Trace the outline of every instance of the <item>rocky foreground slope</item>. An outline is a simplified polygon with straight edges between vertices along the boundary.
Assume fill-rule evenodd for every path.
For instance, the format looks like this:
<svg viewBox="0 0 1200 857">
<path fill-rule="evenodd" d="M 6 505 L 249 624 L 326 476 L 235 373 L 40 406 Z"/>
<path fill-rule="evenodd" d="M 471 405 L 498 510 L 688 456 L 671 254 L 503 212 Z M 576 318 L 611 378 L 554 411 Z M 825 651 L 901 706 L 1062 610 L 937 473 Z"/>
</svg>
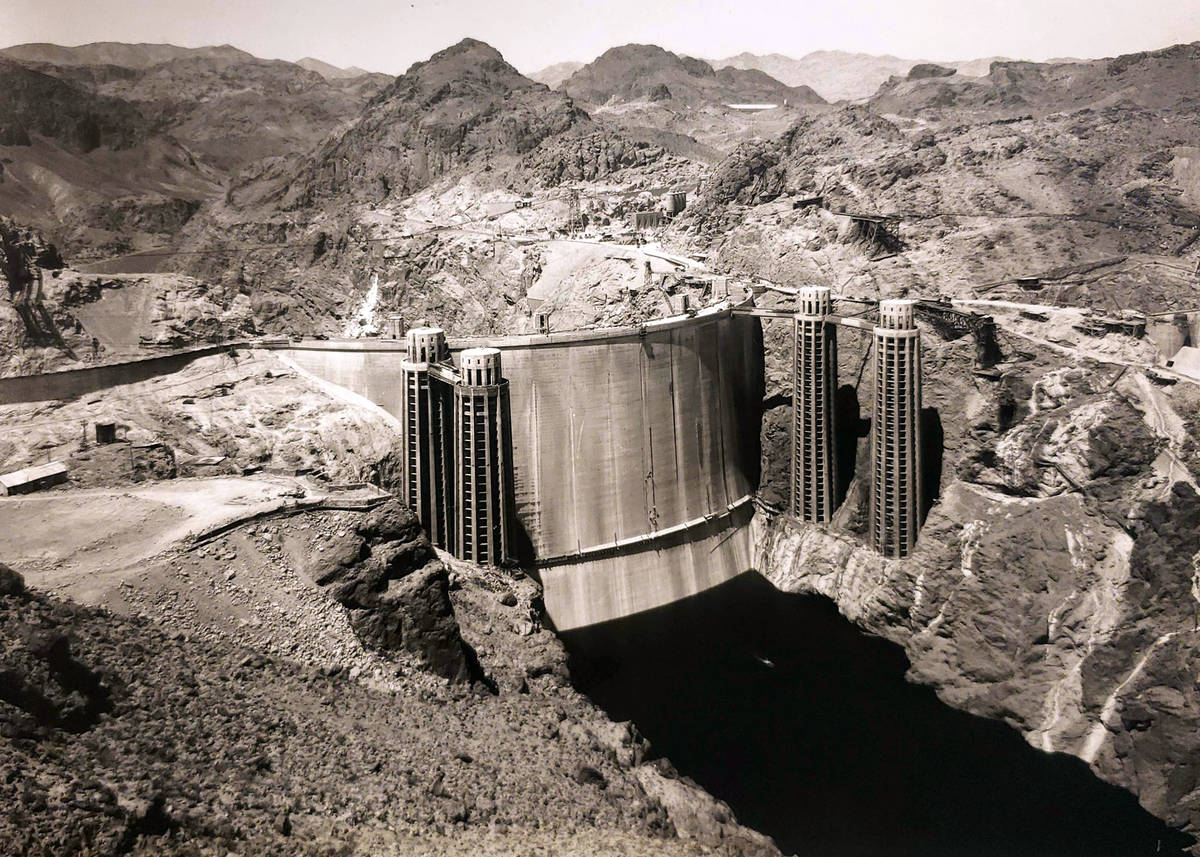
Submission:
<svg viewBox="0 0 1200 857">
<path fill-rule="evenodd" d="M 389 692 L 372 690 L 345 672 L 308 668 L 237 646 L 23 591 L 19 575 L 0 568 L 0 633 L 4 640 L 0 690 L 0 763 L 6 811 L 0 824 L 0 845 L 13 855 L 216 853 L 368 854 L 533 853 L 542 849 L 596 853 L 709 853 L 702 842 L 681 841 L 663 803 L 673 801 L 695 818 L 702 794 L 660 765 L 640 764 L 646 750 L 633 732 L 605 721 L 586 701 L 566 688 L 558 666 L 524 679 L 524 690 L 499 693 L 412 681 Z M 772 853 L 765 841 L 743 838 L 744 849 L 722 841 L 729 853 Z M 724 826 L 711 819 L 699 834 L 716 846 Z"/>
</svg>

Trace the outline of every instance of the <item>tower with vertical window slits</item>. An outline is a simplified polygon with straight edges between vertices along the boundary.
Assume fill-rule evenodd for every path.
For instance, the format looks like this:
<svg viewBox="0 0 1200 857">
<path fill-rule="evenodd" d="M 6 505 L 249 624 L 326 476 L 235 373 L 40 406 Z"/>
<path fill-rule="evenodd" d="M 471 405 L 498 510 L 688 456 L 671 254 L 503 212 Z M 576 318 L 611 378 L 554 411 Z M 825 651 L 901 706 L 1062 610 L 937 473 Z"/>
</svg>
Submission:
<svg viewBox="0 0 1200 857">
<path fill-rule="evenodd" d="M 918 535 L 922 480 L 920 453 L 921 363 L 919 332 L 915 324 L 913 302 L 906 300 L 883 300 L 879 306 L 879 323 L 874 329 L 875 373 L 874 417 L 871 436 L 872 472 L 870 507 L 870 538 L 875 551 L 889 557 L 904 557 L 910 554 Z"/>
<path fill-rule="evenodd" d="M 453 423 L 452 415 L 453 397 L 451 388 L 431 376 L 430 367 L 448 360 L 449 353 L 443 330 L 439 328 L 420 327 L 407 331 L 407 359 L 401 362 L 403 385 L 403 404 L 402 441 L 404 452 L 401 486 L 402 498 L 417 514 L 431 541 L 438 546 L 448 549 L 453 545 L 451 504 L 454 496 L 452 469 L 446 465 L 452 461 Z"/>
<path fill-rule="evenodd" d="M 804 521 L 821 523 L 830 521 L 838 505 L 836 447 L 834 406 L 837 381 L 837 350 L 836 327 L 829 318 L 831 311 L 831 292 L 828 287 L 808 286 L 799 291 L 799 311 L 794 320 L 793 436 L 790 509 L 793 516 Z"/>
<path fill-rule="evenodd" d="M 508 399 L 507 381 L 501 375 L 501 352 L 494 348 L 471 348 L 460 353 L 460 378 L 454 387 L 454 463 L 457 484 L 455 502 L 455 556 L 480 564 L 498 564 L 507 557 L 509 530 L 509 493 L 507 489 L 508 449 L 506 434 Z"/>
</svg>

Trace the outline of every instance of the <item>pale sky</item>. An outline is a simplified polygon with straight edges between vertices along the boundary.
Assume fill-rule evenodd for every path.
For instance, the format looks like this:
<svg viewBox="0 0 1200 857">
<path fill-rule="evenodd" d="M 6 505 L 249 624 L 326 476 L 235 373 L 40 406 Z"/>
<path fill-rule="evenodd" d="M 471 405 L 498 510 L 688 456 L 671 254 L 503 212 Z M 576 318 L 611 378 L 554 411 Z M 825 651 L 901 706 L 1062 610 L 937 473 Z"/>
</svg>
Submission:
<svg viewBox="0 0 1200 857">
<path fill-rule="evenodd" d="M 1200 0 L 739 0 L 410 0 L 287 0 L 0 0 L 0 47 L 29 41 L 73 45 L 96 41 L 165 42 L 188 46 L 228 43 L 262 57 L 295 60 L 308 55 L 342 66 L 352 65 L 394 74 L 468 35 L 490 43 L 524 73 L 564 60 L 590 61 L 607 48 L 631 42 L 653 43 L 692 56 L 719 58 L 745 51 L 801 56 L 813 50 L 836 49 L 935 60 L 956 60 L 998 55 L 1035 60 L 1066 56 L 1102 57 L 1200 40 Z"/>
</svg>

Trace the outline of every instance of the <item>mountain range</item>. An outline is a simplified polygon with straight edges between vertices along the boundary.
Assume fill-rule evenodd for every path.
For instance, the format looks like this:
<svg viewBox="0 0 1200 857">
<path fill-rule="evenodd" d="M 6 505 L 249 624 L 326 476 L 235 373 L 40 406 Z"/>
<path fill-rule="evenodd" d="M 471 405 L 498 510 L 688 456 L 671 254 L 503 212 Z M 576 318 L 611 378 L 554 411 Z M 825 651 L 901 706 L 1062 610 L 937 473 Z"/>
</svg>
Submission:
<svg viewBox="0 0 1200 857">
<path fill-rule="evenodd" d="M 722 59 L 705 60 L 714 70 L 731 69 L 760 71 L 788 87 L 807 87 L 826 101 L 852 100 L 868 98 L 891 76 L 906 76 L 914 65 L 935 64 L 953 68 L 961 75 L 979 77 L 989 74 L 992 62 L 1012 62 L 1010 58 L 998 56 L 958 61 L 938 61 L 832 50 L 810 52 L 798 59 L 778 53 L 758 54 L 745 52 Z M 532 73 L 530 78 L 556 88 L 586 64 L 581 62 L 561 62 Z M 1078 59 L 1062 58 L 1047 61 L 1052 64 L 1082 62 Z"/>
<path fill-rule="evenodd" d="M 394 78 L 253 57 L 235 48 L 94 45 L 77 48 L 19 46 L 0 57 L 0 213 L 45 231 L 75 260 L 109 258 L 137 250 L 186 249 L 190 255 L 157 257 L 153 264 L 249 294 L 261 321 L 287 329 L 320 329 L 355 300 L 377 259 L 363 239 L 390 218 L 404 219 L 419 195 L 425 218 L 442 216 L 429 195 L 454 192 L 457 218 L 489 194 L 550 194 L 563 183 L 613 183 L 645 188 L 685 183 L 705 187 L 680 223 L 705 232 L 737 207 L 822 188 L 835 203 L 875 208 L 956 198 L 969 187 L 985 207 L 1061 210 L 1111 208 L 1167 224 L 1191 222 L 1180 207 L 1178 188 L 1190 193 L 1185 172 L 1160 191 L 1195 109 L 1200 47 L 1188 45 L 1110 59 L 1056 65 L 995 60 L 981 77 L 954 67 L 923 63 L 887 77 L 861 106 L 832 105 L 804 86 L 791 86 L 760 69 L 713 68 L 709 63 L 649 45 L 617 46 L 567 75 L 554 89 L 522 75 L 488 44 L 467 38 Z M 229 263 L 236 246 L 280 243 L 281 251 Z M 1069 146 L 1058 140 L 1066 127 L 1095 136 Z M 727 104 L 781 104 L 758 114 L 728 109 Z M 478 279 L 479 301 L 492 312 L 485 279 Z M 979 149 L 957 144 L 979 128 Z M 431 257 L 426 275 L 435 275 L 443 261 Z M 1083 117 L 1064 126 L 1063 111 Z"/>
<path fill-rule="evenodd" d="M 869 97 L 891 76 L 906 76 L 914 65 L 931 63 L 922 59 L 906 59 L 888 55 L 875 55 L 837 51 L 816 51 L 796 59 L 776 53 L 761 55 L 746 53 L 710 62 L 714 68 L 729 67 L 760 70 L 791 86 L 809 86 L 824 98 L 831 101 L 860 99 Z M 1002 56 L 964 61 L 936 63 L 956 69 L 960 74 L 974 76 L 988 74 L 992 62 L 1006 60 Z"/>
</svg>

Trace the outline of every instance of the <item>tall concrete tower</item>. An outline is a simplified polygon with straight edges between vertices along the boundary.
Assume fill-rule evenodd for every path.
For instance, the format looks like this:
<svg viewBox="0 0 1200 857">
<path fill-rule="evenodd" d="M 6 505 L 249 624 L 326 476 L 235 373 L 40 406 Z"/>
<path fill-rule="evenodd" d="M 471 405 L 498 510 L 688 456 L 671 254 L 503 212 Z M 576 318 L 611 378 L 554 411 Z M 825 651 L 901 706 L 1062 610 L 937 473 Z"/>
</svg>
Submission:
<svg viewBox="0 0 1200 857">
<path fill-rule="evenodd" d="M 914 320 L 913 302 L 906 300 L 883 300 L 879 308 L 879 324 L 874 329 L 875 373 L 874 417 L 871 436 L 872 474 L 870 505 L 870 534 L 873 547 L 884 556 L 903 557 L 910 553 L 917 539 L 922 491 L 920 419 L 922 377 L 919 333 Z"/>
<path fill-rule="evenodd" d="M 443 331 L 439 328 L 418 327 L 407 331 L 407 359 L 402 362 L 404 416 L 402 424 L 403 459 L 402 498 L 417 514 L 431 541 L 440 547 L 449 548 L 452 543 L 450 529 L 454 520 L 447 504 L 453 500 L 452 474 L 447 466 L 452 440 L 452 393 L 450 387 L 431 378 L 429 366 L 448 360 L 449 354 Z"/>
<path fill-rule="evenodd" d="M 829 287 L 810 286 L 800 289 L 799 312 L 794 321 L 793 438 L 790 511 L 795 518 L 811 522 L 829 522 L 837 508 L 836 488 L 837 482 L 834 403 L 837 384 L 837 350 L 836 327 L 828 317 L 831 311 L 831 293 Z"/>
<path fill-rule="evenodd" d="M 460 353 L 460 381 L 454 386 L 455 406 L 455 470 L 457 475 L 455 553 L 458 558 L 481 564 L 498 564 L 508 556 L 509 516 L 509 494 L 507 482 L 508 446 L 505 436 L 508 402 L 507 382 L 501 375 L 501 352 L 494 348 L 471 348 Z"/>
</svg>

